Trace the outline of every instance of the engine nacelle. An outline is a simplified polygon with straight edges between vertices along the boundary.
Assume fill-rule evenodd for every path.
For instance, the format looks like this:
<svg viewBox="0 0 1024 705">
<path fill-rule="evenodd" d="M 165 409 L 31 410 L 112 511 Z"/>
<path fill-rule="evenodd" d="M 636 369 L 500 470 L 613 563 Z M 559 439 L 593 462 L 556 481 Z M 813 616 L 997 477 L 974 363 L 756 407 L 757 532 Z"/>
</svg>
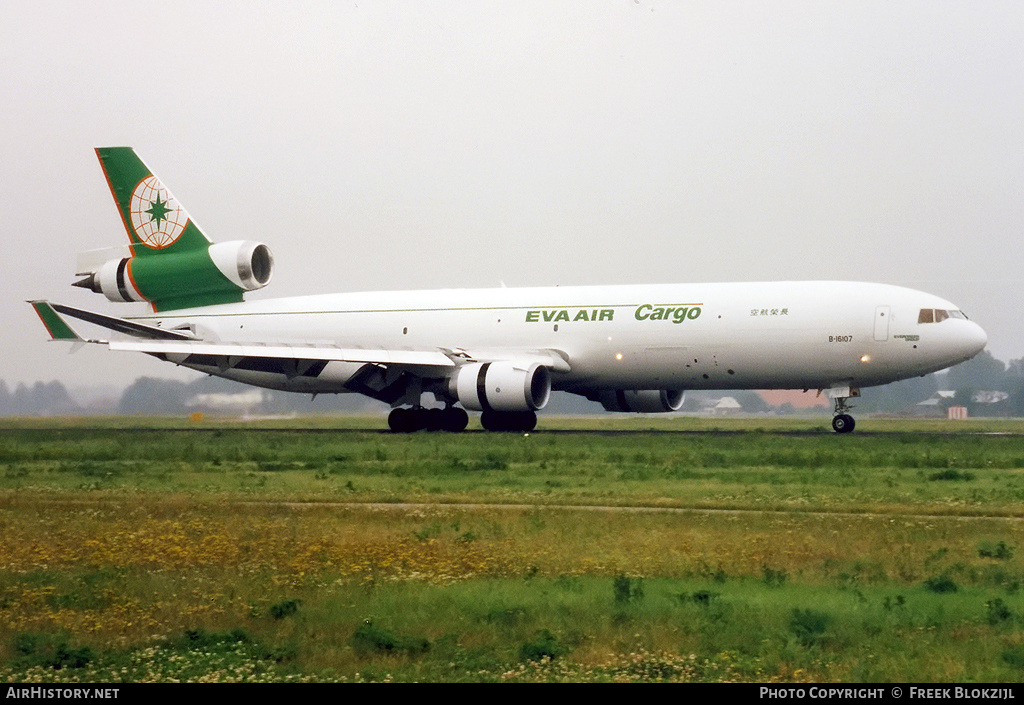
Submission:
<svg viewBox="0 0 1024 705">
<path fill-rule="evenodd" d="M 207 250 L 193 250 L 176 253 L 145 254 L 138 256 L 109 260 L 74 285 L 102 294 L 112 302 L 149 301 L 161 310 L 241 301 L 242 292 L 261 288 L 270 282 L 273 269 L 273 257 L 267 245 L 252 241 L 233 241 L 209 245 Z"/>
<path fill-rule="evenodd" d="M 145 301 L 144 297 L 137 291 L 128 273 L 128 266 L 132 258 L 125 258 L 106 262 L 96 271 L 73 285 L 89 289 L 96 293 L 102 293 L 109 301 L 122 302 Z"/>
<path fill-rule="evenodd" d="M 256 290 L 267 285 L 272 277 L 273 257 L 268 247 L 264 244 L 252 241 L 232 241 L 211 245 L 208 251 L 211 259 L 218 269 L 223 274 L 233 283 L 248 291 Z"/>
<path fill-rule="evenodd" d="M 619 412 L 652 413 L 663 413 L 677 411 L 682 407 L 685 390 L 613 390 L 600 392 L 598 398 L 606 411 Z"/>
<path fill-rule="evenodd" d="M 458 367 L 449 381 L 449 392 L 468 409 L 479 411 L 533 411 L 541 409 L 547 404 L 551 391 L 551 375 L 548 367 L 535 363 L 526 367 L 510 361 L 471 363 Z"/>
</svg>

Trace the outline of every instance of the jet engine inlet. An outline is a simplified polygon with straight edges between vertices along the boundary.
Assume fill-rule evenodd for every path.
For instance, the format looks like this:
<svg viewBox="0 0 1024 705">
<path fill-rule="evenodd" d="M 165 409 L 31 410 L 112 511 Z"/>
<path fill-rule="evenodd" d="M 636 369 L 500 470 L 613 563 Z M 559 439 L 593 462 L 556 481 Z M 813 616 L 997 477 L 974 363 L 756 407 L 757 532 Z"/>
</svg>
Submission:
<svg viewBox="0 0 1024 705">
<path fill-rule="evenodd" d="M 273 257 L 268 247 L 264 244 L 252 241 L 232 241 L 210 245 L 209 251 L 210 257 L 219 270 L 232 282 L 248 291 L 255 290 L 267 285 L 271 279 L 273 267 Z"/>
<path fill-rule="evenodd" d="M 479 411 L 533 411 L 542 409 L 548 402 L 551 390 L 551 376 L 548 367 L 535 363 L 525 367 L 507 361 L 471 363 L 460 366 L 449 381 L 449 392 L 468 409 Z"/>
</svg>

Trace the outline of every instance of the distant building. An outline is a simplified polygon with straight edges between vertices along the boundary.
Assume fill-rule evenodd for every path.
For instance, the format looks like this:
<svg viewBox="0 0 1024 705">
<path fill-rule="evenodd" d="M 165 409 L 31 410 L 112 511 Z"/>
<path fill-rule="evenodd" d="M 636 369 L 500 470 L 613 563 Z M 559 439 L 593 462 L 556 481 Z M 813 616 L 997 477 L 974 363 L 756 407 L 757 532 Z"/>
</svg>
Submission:
<svg viewBox="0 0 1024 705">
<path fill-rule="evenodd" d="M 989 391 L 977 391 L 972 397 L 972 401 L 977 404 L 998 404 L 1006 401 L 1010 398 L 1007 392 L 996 390 L 991 390 Z"/>
<path fill-rule="evenodd" d="M 190 409 L 199 411 L 216 412 L 248 416 L 257 411 L 264 401 L 264 394 L 261 388 L 234 393 L 198 393 L 186 401 L 186 406 Z"/>
<path fill-rule="evenodd" d="M 732 395 L 719 398 L 709 398 L 704 401 L 701 408 L 701 412 L 712 415 L 725 415 L 738 413 L 744 411 L 742 406 Z"/>
<path fill-rule="evenodd" d="M 931 397 L 917 404 L 914 410 L 917 415 L 926 416 L 942 417 L 946 415 L 946 410 L 953 402 L 957 393 L 952 390 L 938 390 Z"/>
<path fill-rule="evenodd" d="M 956 392 L 952 390 L 939 390 L 932 397 L 916 405 L 916 411 L 920 415 L 960 419 L 967 418 L 968 408 L 964 399 L 957 405 Z M 1010 397 L 1008 393 L 996 389 L 973 392 L 969 401 L 973 406 L 975 415 L 982 416 L 995 416 L 1006 415 Z"/>
</svg>

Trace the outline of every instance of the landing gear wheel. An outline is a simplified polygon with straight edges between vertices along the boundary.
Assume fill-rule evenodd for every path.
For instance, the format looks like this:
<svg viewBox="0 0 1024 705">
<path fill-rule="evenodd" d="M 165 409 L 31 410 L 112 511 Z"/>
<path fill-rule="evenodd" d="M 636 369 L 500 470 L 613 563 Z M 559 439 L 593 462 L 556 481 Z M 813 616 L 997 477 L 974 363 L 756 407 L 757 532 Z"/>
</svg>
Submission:
<svg viewBox="0 0 1024 705">
<path fill-rule="evenodd" d="M 832 425 L 835 432 L 840 433 L 848 433 L 853 431 L 855 426 L 855 421 L 853 417 L 848 414 L 839 414 L 833 418 Z"/>
<path fill-rule="evenodd" d="M 445 429 L 446 417 L 443 409 L 434 408 L 430 409 L 421 409 L 419 412 L 423 420 L 423 427 L 428 431 L 437 431 Z"/>
<path fill-rule="evenodd" d="M 443 419 L 441 429 L 450 432 L 461 432 L 465 430 L 468 425 L 469 419 L 468 413 L 463 409 L 455 407 L 447 407 L 442 411 Z"/>
<path fill-rule="evenodd" d="M 463 409 L 454 407 L 425 409 L 421 408 L 399 408 L 392 409 L 388 418 L 389 429 L 396 433 L 410 433 L 424 429 L 431 431 L 438 431 L 461 432 L 467 427 L 469 418 L 467 412 Z"/>
<path fill-rule="evenodd" d="M 391 431 L 397 433 L 408 433 L 416 430 L 415 417 L 415 410 L 404 408 L 395 408 L 390 413 L 388 417 L 388 424 Z"/>
<path fill-rule="evenodd" d="M 834 408 L 832 424 L 834 431 L 841 434 L 849 433 L 853 431 L 855 426 L 855 422 L 853 417 L 848 412 L 852 407 L 847 402 L 848 398 L 860 396 L 858 388 L 850 387 L 848 390 L 850 396 L 836 396 L 834 399 Z"/>
</svg>

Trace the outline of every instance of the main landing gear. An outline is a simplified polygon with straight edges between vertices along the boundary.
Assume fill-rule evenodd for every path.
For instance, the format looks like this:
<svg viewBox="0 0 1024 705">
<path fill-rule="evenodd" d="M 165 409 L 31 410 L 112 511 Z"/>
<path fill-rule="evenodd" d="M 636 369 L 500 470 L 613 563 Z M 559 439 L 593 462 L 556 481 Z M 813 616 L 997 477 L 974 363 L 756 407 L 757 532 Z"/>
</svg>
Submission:
<svg viewBox="0 0 1024 705">
<path fill-rule="evenodd" d="M 834 415 L 832 422 L 832 426 L 835 432 L 840 433 L 848 433 L 853 431 L 855 426 L 855 420 L 847 411 L 851 408 L 846 403 L 846 397 L 837 397 L 834 401 L 835 406 Z"/>
<path fill-rule="evenodd" d="M 416 407 L 409 408 L 399 407 L 392 410 L 388 418 L 389 429 L 397 433 L 411 433 L 421 430 L 436 431 L 460 432 L 466 429 L 469 419 L 468 413 L 464 409 L 448 405 L 445 409 Z M 487 431 L 524 432 L 532 431 L 536 426 L 538 416 L 532 411 L 512 412 L 484 411 L 481 416 L 481 424 Z"/>
<path fill-rule="evenodd" d="M 396 408 L 391 411 L 388 418 L 389 427 L 392 431 L 400 433 L 408 433 L 420 430 L 437 431 L 462 432 L 467 427 L 469 418 L 468 413 L 463 409 L 452 406 L 443 409 L 435 408 L 427 409 L 422 407 L 406 408 Z"/>
</svg>

